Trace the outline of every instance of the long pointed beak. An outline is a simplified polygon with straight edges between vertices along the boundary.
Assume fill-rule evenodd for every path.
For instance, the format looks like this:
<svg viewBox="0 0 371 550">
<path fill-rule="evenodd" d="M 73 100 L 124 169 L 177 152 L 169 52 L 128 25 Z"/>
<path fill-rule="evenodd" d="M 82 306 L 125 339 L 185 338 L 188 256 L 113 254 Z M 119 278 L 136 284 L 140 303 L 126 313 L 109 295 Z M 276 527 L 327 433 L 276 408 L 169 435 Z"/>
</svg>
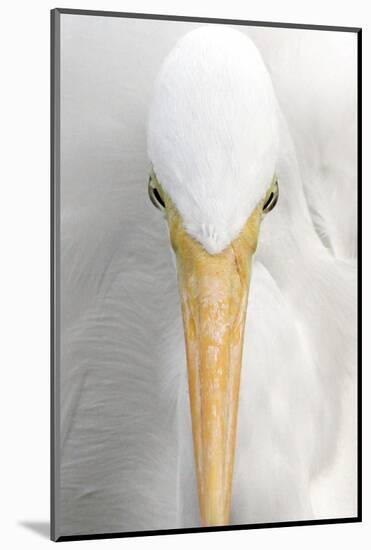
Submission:
<svg viewBox="0 0 371 550">
<path fill-rule="evenodd" d="M 201 522 L 203 526 L 224 525 L 229 523 L 239 397 L 240 376 L 243 347 L 245 320 L 252 259 L 256 246 L 261 216 L 261 207 L 252 214 L 239 236 L 220 254 L 211 255 L 185 232 L 178 217 L 169 220 L 171 238 L 177 259 L 177 267 L 185 336 L 193 438 L 197 476 Z"/>
</svg>

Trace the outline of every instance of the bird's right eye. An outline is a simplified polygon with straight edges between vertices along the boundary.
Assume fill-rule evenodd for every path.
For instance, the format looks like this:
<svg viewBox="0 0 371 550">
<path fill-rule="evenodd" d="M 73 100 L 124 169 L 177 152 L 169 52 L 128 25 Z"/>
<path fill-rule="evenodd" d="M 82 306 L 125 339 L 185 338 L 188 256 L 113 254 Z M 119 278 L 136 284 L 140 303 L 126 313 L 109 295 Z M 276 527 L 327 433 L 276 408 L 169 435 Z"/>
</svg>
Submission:
<svg viewBox="0 0 371 550">
<path fill-rule="evenodd" d="M 273 184 L 271 187 L 268 192 L 263 205 L 263 214 L 265 214 L 271 211 L 276 205 L 278 201 L 279 196 L 279 192 L 278 181 L 276 177 Z"/>
<path fill-rule="evenodd" d="M 153 175 L 150 175 L 148 183 L 148 191 L 149 197 L 153 205 L 157 208 L 162 211 L 164 211 L 166 207 L 165 203 L 162 197 L 156 184 L 156 181 Z"/>
</svg>

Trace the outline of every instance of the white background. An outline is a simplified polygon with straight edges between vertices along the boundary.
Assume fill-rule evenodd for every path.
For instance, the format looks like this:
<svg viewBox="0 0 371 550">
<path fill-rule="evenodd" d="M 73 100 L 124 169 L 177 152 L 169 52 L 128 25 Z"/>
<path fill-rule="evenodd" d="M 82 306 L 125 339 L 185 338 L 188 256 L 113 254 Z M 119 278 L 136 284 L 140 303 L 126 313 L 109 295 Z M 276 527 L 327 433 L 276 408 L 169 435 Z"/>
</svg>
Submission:
<svg viewBox="0 0 371 550">
<path fill-rule="evenodd" d="M 367 238 L 370 227 L 367 205 L 370 201 L 370 164 L 368 158 L 369 146 L 370 48 L 368 30 L 371 19 L 367 9 L 369 2 L 360 0 L 345 1 L 315 0 L 300 2 L 293 0 L 223 0 L 134 0 L 61 2 L 19 0 L 2 8 L 0 20 L 1 59 L 0 110 L 1 145 L 0 179 L 1 296 L 0 395 L 1 444 L 0 457 L 0 545 L 5 548 L 35 548 L 55 544 L 48 540 L 47 525 L 49 514 L 49 59 L 49 9 L 60 7 L 172 14 L 363 27 L 364 85 L 364 143 L 363 208 L 365 220 L 364 234 L 364 305 L 370 302 Z M 370 485 L 370 431 L 367 420 L 370 415 L 369 347 L 366 340 L 364 357 L 364 524 L 357 524 L 247 531 L 180 536 L 152 537 L 68 543 L 70 547 L 113 547 L 121 544 L 130 549 L 149 549 L 211 545 L 218 547 L 228 545 L 237 548 L 300 547 L 367 548 L 371 537 L 369 501 Z M 368 340 L 369 313 L 364 306 L 364 339 Z"/>
</svg>

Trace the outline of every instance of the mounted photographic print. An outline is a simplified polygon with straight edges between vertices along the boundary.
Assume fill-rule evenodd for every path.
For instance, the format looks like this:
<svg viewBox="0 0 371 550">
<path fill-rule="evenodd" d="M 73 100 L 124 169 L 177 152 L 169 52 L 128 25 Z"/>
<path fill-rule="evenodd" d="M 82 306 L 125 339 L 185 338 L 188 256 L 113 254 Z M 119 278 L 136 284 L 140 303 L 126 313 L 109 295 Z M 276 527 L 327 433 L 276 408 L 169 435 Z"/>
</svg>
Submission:
<svg viewBox="0 0 371 550">
<path fill-rule="evenodd" d="M 359 281 L 357 267 L 360 188 L 360 29 L 58 9 L 52 11 L 52 539 L 64 540 L 360 521 L 360 373 L 357 350 Z"/>
</svg>

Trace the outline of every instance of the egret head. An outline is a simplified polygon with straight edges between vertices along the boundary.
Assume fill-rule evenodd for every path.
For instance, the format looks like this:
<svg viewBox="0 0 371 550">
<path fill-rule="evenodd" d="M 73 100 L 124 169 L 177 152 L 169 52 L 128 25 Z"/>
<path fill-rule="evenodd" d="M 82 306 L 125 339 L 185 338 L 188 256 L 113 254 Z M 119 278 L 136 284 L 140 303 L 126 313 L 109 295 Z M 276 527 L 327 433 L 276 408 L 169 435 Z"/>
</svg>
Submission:
<svg viewBox="0 0 371 550">
<path fill-rule="evenodd" d="M 239 392 L 239 386 L 247 300 L 253 254 L 257 246 L 261 219 L 277 202 L 278 189 L 275 173 L 278 139 L 275 97 L 269 75 L 257 50 L 251 41 L 240 32 L 225 27 L 204 27 L 191 32 L 181 39 L 165 61 L 156 81 L 148 126 L 148 150 L 153 169 L 150 176 L 149 191 L 152 202 L 164 212 L 168 224 L 171 243 L 176 259 L 185 336 L 193 436 L 198 485 L 201 521 L 203 525 L 220 525 L 229 523 Z"/>
</svg>

